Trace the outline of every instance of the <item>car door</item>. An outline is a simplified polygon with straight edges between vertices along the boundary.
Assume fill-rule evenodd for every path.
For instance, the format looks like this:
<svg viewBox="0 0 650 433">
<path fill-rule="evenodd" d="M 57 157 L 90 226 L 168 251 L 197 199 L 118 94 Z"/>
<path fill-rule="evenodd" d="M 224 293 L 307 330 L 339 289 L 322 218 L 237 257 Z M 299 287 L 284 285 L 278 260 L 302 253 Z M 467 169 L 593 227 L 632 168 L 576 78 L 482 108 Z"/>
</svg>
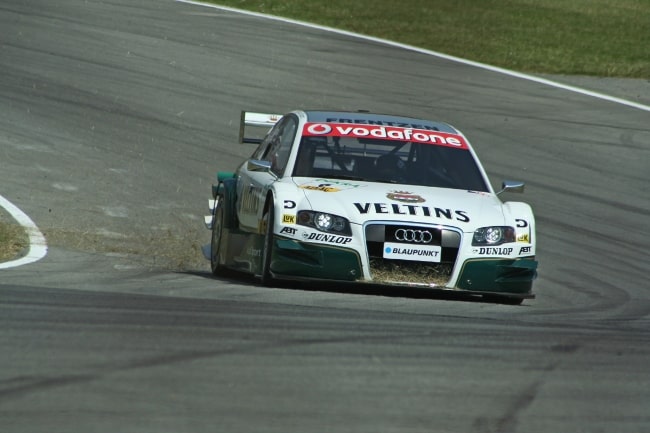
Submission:
<svg viewBox="0 0 650 433">
<path fill-rule="evenodd" d="M 298 121 L 296 115 L 290 114 L 282 118 L 271 130 L 250 158 L 240 168 L 238 173 L 237 204 L 237 210 L 240 226 L 244 230 L 255 232 L 259 231 L 264 209 L 264 204 L 268 190 L 276 180 L 284 176 L 293 142 L 297 131 Z"/>
</svg>

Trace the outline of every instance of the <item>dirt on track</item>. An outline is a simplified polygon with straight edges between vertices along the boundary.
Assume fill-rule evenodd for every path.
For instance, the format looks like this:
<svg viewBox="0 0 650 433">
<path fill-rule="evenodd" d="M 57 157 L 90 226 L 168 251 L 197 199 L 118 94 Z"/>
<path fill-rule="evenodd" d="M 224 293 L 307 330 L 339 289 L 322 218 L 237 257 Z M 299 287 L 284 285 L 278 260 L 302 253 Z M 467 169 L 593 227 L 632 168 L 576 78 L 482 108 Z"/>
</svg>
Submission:
<svg viewBox="0 0 650 433">
<path fill-rule="evenodd" d="M 192 271 L 208 269 L 209 264 L 203 256 L 202 247 L 209 239 L 207 232 L 199 228 L 181 227 L 177 227 L 164 231 L 151 231 L 147 233 L 129 234 L 106 232 L 80 231 L 56 228 L 44 229 L 43 232 L 50 246 L 64 248 L 79 251 L 123 256 L 143 267 L 176 271 Z"/>
</svg>

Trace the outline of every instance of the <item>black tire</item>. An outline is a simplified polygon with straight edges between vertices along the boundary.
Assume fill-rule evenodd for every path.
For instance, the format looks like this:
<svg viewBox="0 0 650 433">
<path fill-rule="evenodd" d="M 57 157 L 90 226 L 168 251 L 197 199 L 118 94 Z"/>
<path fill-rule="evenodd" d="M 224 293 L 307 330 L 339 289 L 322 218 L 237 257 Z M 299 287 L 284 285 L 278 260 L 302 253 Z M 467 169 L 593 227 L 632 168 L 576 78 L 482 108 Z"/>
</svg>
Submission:
<svg viewBox="0 0 650 433">
<path fill-rule="evenodd" d="M 274 206 L 273 199 L 270 198 L 264 218 L 264 223 L 265 229 L 261 268 L 261 284 L 264 286 L 271 286 L 274 280 L 271 274 L 270 267 L 272 257 L 273 249 Z"/>
<path fill-rule="evenodd" d="M 212 274 L 216 276 L 224 275 L 226 267 L 220 261 L 220 256 L 222 244 L 223 226 L 224 221 L 223 196 L 218 196 L 213 215 L 211 242 L 211 266 Z"/>
</svg>

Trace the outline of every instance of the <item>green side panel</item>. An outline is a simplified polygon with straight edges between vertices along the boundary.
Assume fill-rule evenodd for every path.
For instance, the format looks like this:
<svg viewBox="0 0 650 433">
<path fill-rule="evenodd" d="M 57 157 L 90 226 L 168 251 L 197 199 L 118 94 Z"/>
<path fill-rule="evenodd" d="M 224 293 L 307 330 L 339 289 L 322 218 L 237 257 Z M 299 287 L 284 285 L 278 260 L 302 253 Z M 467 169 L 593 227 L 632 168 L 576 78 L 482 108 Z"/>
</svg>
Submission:
<svg viewBox="0 0 650 433">
<path fill-rule="evenodd" d="M 235 178 L 235 172 L 217 172 L 217 184 L 212 184 L 212 197 L 215 198 L 220 194 L 223 195 L 225 189 L 224 185 L 224 181 L 229 181 Z"/>
<path fill-rule="evenodd" d="M 469 260 L 465 262 L 458 278 L 457 287 L 462 290 L 524 294 L 531 292 L 533 281 L 537 275 L 537 268 L 538 262 L 532 258 L 526 258 L 522 259 L 479 259 Z"/>
<path fill-rule="evenodd" d="M 228 229 L 234 229 L 238 228 L 238 223 L 236 213 L 236 179 L 231 177 L 223 180 L 219 185 L 219 192 L 224 198 L 224 227 Z"/>
<path fill-rule="evenodd" d="M 222 182 L 227 179 L 233 178 L 235 177 L 235 173 L 233 172 L 221 171 L 217 173 L 217 178 L 218 182 Z"/>
<path fill-rule="evenodd" d="M 278 276 L 284 275 L 291 276 L 348 281 L 354 281 L 362 277 L 362 271 L 361 260 L 358 254 L 353 250 L 333 246 L 309 244 L 287 239 L 276 237 L 271 264 L 271 271 Z"/>
<path fill-rule="evenodd" d="M 259 235 L 235 229 L 228 232 L 233 239 L 233 243 L 232 247 L 229 251 L 230 255 L 230 260 L 227 266 L 240 271 L 257 275 L 261 274 L 261 264 L 262 252 L 264 241 L 264 236 Z"/>
</svg>

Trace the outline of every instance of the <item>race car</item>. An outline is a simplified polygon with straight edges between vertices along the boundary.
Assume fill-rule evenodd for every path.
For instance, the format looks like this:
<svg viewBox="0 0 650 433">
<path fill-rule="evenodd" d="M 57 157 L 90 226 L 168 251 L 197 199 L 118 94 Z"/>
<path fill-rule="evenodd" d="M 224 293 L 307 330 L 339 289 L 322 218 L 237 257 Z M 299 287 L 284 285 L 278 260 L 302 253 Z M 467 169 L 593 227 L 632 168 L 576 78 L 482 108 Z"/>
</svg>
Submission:
<svg viewBox="0 0 650 433">
<path fill-rule="evenodd" d="M 392 287 L 411 286 L 457 291 L 516 304 L 533 297 L 532 286 L 537 274 L 535 221 L 531 206 L 522 202 L 502 202 L 498 195 L 504 192 L 523 192 L 524 183 L 504 180 L 501 191 L 495 192 L 467 137 L 447 123 L 407 117 L 365 112 L 310 111 L 298 110 L 283 115 L 242 111 L 238 141 L 257 145 L 251 156 L 233 172 L 217 172 L 205 224 L 212 231 L 208 254 L 213 274 L 218 276 L 231 269 L 259 276 L 262 285 L 273 285 L 279 280 L 307 280 L 378 284 Z"/>
</svg>

